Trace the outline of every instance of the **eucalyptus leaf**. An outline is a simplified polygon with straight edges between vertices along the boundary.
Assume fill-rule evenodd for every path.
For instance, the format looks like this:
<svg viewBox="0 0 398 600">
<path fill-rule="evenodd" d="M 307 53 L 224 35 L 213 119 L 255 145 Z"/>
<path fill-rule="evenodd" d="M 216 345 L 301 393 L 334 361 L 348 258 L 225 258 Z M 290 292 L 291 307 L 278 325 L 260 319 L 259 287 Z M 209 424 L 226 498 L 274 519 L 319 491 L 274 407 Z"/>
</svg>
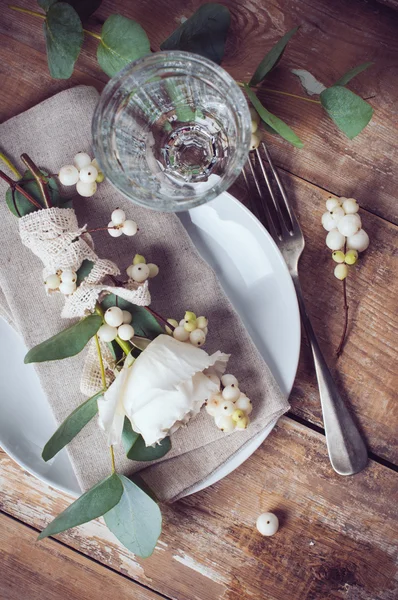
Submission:
<svg viewBox="0 0 398 600">
<path fill-rule="evenodd" d="M 323 107 L 338 127 L 348 138 L 352 139 L 364 129 L 371 119 L 373 114 L 373 109 L 367 102 L 347 88 L 335 85 L 321 92 L 320 99 Z"/>
<path fill-rule="evenodd" d="M 74 8 L 78 14 L 81 20 L 84 21 L 100 7 L 102 0 L 63 0 Z"/>
<path fill-rule="evenodd" d="M 150 43 L 147 35 L 143 28 L 136 22 L 121 15 L 116 14 L 110 16 L 105 22 L 102 28 L 101 35 L 101 40 L 97 50 L 97 58 L 100 66 L 107 75 L 111 77 L 117 73 L 124 67 L 131 62 L 149 53 L 150 53 Z"/>
<path fill-rule="evenodd" d="M 114 473 L 97 484 L 81 496 L 59 515 L 42 531 L 38 537 L 39 540 L 72 528 L 90 521 L 103 515 L 109 511 L 118 504 L 124 491 L 122 482 L 117 474 Z"/>
<path fill-rule="evenodd" d="M 126 417 L 125 417 L 122 435 L 122 442 L 127 456 L 130 460 L 141 461 L 150 461 L 159 459 L 166 455 L 171 450 L 171 441 L 169 437 L 164 438 L 161 442 L 153 447 L 147 447 L 141 435 L 133 431 L 130 420 Z"/>
<path fill-rule="evenodd" d="M 289 142 L 298 148 L 302 148 L 304 144 L 291 128 L 283 121 L 271 113 L 264 107 L 251 88 L 246 84 L 244 84 L 245 90 L 251 102 L 263 121 L 282 137 Z"/>
<path fill-rule="evenodd" d="M 168 39 L 161 44 L 160 48 L 163 50 L 181 50 L 198 54 L 220 64 L 224 55 L 225 44 L 230 24 L 230 13 L 227 7 L 216 3 L 204 4 L 175 31 L 171 35 Z"/>
<path fill-rule="evenodd" d="M 87 259 L 84 259 L 80 267 L 77 271 L 76 273 L 77 277 L 76 284 L 78 287 L 82 282 L 90 273 L 95 263 Z"/>
<path fill-rule="evenodd" d="M 349 81 L 362 72 L 374 64 L 373 62 L 365 62 L 350 70 L 346 73 L 334 84 L 335 86 L 339 85 L 342 86 L 346 85 Z"/>
<path fill-rule="evenodd" d="M 281 38 L 266 55 L 259 64 L 249 83 L 250 87 L 256 85 L 262 81 L 265 77 L 277 64 L 281 58 L 288 43 L 291 38 L 297 31 L 299 27 L 295 27 Z"/>
<path fill-rule="evenodd" d="M 11 188 L 6 191 L 6 202 L 9 209 L 15 216 L 20 217 L 24 216 L 39 209 L 38 209 L 17 190 L 14 191 L 14 200 Z M 26 170 L 23 175 L 23 176 L 18 182 L 21 187 L 27 192 L 45 209 L 45 206 L 41 191 L 30 170 Z M 52 205 L 58 207 L 63 206 L 63 201 L 60 195 L 57 182 L 54 177 L 50 177 L 46 180 L 48 181 L 49 193 Z M 48 176 L 48 172 L 42 169 L 39 169 L 43 175 Z"/>
<path fill-rule="evenodd" d="M 155 318 L 144 308 L 133 304 L 119 297 L 117 297 L 113 294 L 109 294 L 102 300 L 101 305 L 104 311 L 111 307 L 116 305 L 123 310 L 129 311 L 133 317 L 132 322 L 136 335 L 147 338 L 152 340 L 159 335 L 164 333 L 163 329 Z"/>
<path fill-rule="evenodd" d="M 101 391 L 88 399 L 74 410 L 64 421 L 45 445 L 42 454 L 42 458 L 46 462 L 52 458 L 74 438 L 93 417 L 97 414 L 98 410 L 97 399 L 104 393 Z"/>
<path fill-rule="evenodd" d="M 37 0 L 38 2 L 38 4 L 43 10 L 48 11 L 48 9 L 58 0 Z"/>
<path fill-rule="evenodd" d="M 109 529 L 126 548 L 138 556 L 145 558 L 150 556 L 153 552 L 161 532 L 162 524 L 162 519 L 161 512 L 157 503 L 137 485 L 126 477 L 122 475 L 118 475 L 123 488 L 123 494 L 118 504 L 104 515 L 105 522 Z"/>
<path fill-rule="evenodd" d="M 97 332 L 102 323 L 102 317 L 98 315 L 89 315 L 70 327 L 66 329 L 31 349 L 25 356 L 24 363 L 33 363 L 63 359 L 78 354 L 85 346 L 88 342 Z"/>
<path fill-rule="evenodd" d="M 50 6 L 47 12 L 45 21 L 43 25 L 46 43 L 47 56 L 50 74 L 53 78 L 60 79 L 67 79 L 71 76 L 83 42 L 83 29 L 79 16 L 75 10 L 71 5 L 64 2 L 56 2 Z"/>
</svg>

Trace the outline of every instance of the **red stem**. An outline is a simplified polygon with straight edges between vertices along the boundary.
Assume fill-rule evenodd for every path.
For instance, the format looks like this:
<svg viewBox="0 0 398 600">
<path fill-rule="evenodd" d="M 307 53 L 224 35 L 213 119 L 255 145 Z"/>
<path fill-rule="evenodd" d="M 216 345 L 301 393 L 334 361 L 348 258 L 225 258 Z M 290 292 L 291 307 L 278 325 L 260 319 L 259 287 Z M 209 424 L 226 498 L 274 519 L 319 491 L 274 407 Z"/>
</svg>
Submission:
<svg viewBox="0 0 398 600">
<path fill-rule="evenodd" d="M 173 331 L 174 331 L 175 327 L 169 323 L 168 322 L 167 320 L 153 310 L 147 306 L 143 307 L 158 320 L 162 322 Z"/>
<path fill-rule="evenodd" d="M 37 208 L 40 209 L 44 208 L 41 205 L 16 182 L 14 181 L 7 175 L 2 171 L 0 169 L 0 178 L 1 178 L 8 183 L 11 188 L 11 189 L 15 189 L 23 195 L 27 200 Z"/>
</svg>

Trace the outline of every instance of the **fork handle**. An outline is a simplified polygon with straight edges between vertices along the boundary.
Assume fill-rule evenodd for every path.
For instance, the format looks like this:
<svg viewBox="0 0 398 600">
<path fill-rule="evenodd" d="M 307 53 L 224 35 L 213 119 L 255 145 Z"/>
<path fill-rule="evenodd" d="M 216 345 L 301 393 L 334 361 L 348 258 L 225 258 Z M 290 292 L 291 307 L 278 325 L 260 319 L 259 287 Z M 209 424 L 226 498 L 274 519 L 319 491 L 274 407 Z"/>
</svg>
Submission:
<svg viewBox="0 0 398 600">
<path fill-rule="evenodd" d="M 300 283 L 297 276 L 292 276 L 293 281 L 296 291 L 302 320 L 312 351 L 319 389 L 328 453 L 333 468 L 339 475 L 351 475 L 360 471 L 366 466 L 368 457 L 366 447 L 360 433 L 339 393 L 322 353 L 305 307 Z"/>
</svg>

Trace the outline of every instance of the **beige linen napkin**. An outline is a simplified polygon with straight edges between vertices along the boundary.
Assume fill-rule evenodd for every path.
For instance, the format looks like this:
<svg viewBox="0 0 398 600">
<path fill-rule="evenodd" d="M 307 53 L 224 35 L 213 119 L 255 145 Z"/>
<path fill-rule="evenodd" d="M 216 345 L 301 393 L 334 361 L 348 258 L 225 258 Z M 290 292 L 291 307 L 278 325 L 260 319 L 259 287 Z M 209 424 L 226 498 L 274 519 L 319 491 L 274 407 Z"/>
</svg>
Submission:
<svg viewBox="0 0 398 600">
<path fill-rule="evenodd" d="M 247 430 L 226 435 L 217 429 L 212 418 L 204 410 L 186 427 L 172 435 L 172 451 L 158 464 L 133 463 L 124 457 L 122 448 L 118 449 L 116 458 L 118 470 L 128 474 L 141 469 L 143 477 L 162 501 L 173 501 L 188 493 L 196 485 L 212 474 L 269 424 L 289 408 L 266 364 L 252 342 L 240 319 L 222 290 L 212 269 L 201 259 L 177 216 L 139 208 L 120 195 L 107 181 L 99 185 L 97 195 L 88 199 L 76 196 L 74 206 L 81 226 L 88 223 L 90 229 L 108 224 L 113 209 L 118 206 L 139 224 L 139 234 L 132 238 L 122 237 L 115 239 L 105 232 L 93 234 L 98 256 L 114 260 L 123 271 L 137 252 L 159 265 L 160 273 L 150 284 L 153 308 L 166 317 L 182 318 L 185 310 L 189 309 L 209 317 L 209 333 L 205 348 L 210 353 L 219 350 L 231 354 L 228 370 L 238 377 L 241 387 L 253 401 L 252 423 Z M 0 146 L 22 170 L 19 155 L 26 151 L 36 163 L 54 173 L 63 165 L 71 162 L 75 153 L 82 150 L 90 152 L 91 118 L 99 95 L 92 87 L 80 86 L 61 93 L 0 125 Z M 46 296 L 42 280 L 42 263 L 20 242 L 17 219 L 8 210 L 4 198 L 7 186 L 0 180 L 0 230 L 2 259 L 0 265 L 0 311 L 22 335 L 28 347 L 33 347 L 72 323 L 60 317 L 64 298 L 60 295 Z M 58 423 L 84 400 L 78 388 L 86 349 L 80 355 L 64 360 L 36 365 L 43 388 Z M 109 451 L 103 434 L 94 418 L 69 446 L 70 457 L 82 488 L 86 489 L 110 473 Z"/>
</svg>

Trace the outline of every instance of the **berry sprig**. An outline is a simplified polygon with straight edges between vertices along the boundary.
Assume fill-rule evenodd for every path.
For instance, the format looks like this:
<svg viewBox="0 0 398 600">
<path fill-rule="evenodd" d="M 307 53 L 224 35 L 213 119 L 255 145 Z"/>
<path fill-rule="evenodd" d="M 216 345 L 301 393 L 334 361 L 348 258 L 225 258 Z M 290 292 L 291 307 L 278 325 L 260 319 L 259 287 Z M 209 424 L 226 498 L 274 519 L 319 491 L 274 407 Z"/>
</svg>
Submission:
<svg viewBox="0 0 398 600">
<path fill-rule="evenodd" d="M 253 408 L 250 400 L 239 388 L 239 383 L 236 377 L 230 374 L 226 374 L 222 376 L 220 389 L 217 393 L 212 395 L 206 403 L 206 410 L 208 414 L 214 417 L 216 426 L 222 431 L 228 433 L 237 430 L 243 430 L 247 428 L 250 422 L 249 416 Z M 217 376 L 209 376 L 216 378 Z"/>
<path fill-rule="evenodd" d="M 132 315 L 129 311 L 123 310 L 116 306 L 108 308 L 104 314 L 104 319 L 105 323 L 98 329 L 98 337 L 104 342 L 113 342 L 117 337 L 124 341 L 129 341 L 134 337 L 135 333 L 133 326 L 131 325 Z"/>
<path fill-rule="evenodd" d="M 91 197 L 97 192 L 97 184 L 103 182 L 105 177 L 99 166 L 98 162 L 94 157 L 93 161 L 90 156 L 84 152 L 78 152 L 73 159 L 73 164 L 66 165 L 61 168 L 58 175 L 60 183 L 66 186 L 76 185 L 76 190 L 78 194 L 84 197 Z"/>
<path fill-rule="evenodd" d="M 145 257 L 139 254 L 136 254 L 133 259 L 132 263 L 126 270 L 128 277 L 132 280 L 137 283 L 144 283 L 148 279 L 153 278 L 157 276 L 159 272 L 159 268 L 156 264 L 152 263 L 147 263 Z"/>
<path fill-rule="evenodd" d="M 109 234 L 113 237 L 119 237 L 123 234 L 130 236 L 134 236 L 139 230 L 136 222 L 127 218 L 125 213 L 122 209 L 118 208 L 112 212 L 111 216 L 111 220 L 108 224 L 108 230 Z"/>
<path fill-rule="evenodd" d="M 184 318 L 179 322 L 174 319 L 167 319 L 167 321 L 172 328 L 166 326 L 166 331 L 176 339 L 182 342 L 188 342 L 195 346 L 200 347 L 205 343 L 208 332 L 208 319 L 203 316 L 196 317 L 195 313 L 191 311 L 186 311 Z"/>
<path fill-rule="evenodd" d="M 72 294 L 76 291 L 77 287 L 77 273 L 74 271 L 69 269 L 67 270 L 59 270 L 55 273 L 48 276 L 44 282 L 46 289 L 46 291 L 50 293 L 58 291 L 67 296 Z"/>
</svg>

